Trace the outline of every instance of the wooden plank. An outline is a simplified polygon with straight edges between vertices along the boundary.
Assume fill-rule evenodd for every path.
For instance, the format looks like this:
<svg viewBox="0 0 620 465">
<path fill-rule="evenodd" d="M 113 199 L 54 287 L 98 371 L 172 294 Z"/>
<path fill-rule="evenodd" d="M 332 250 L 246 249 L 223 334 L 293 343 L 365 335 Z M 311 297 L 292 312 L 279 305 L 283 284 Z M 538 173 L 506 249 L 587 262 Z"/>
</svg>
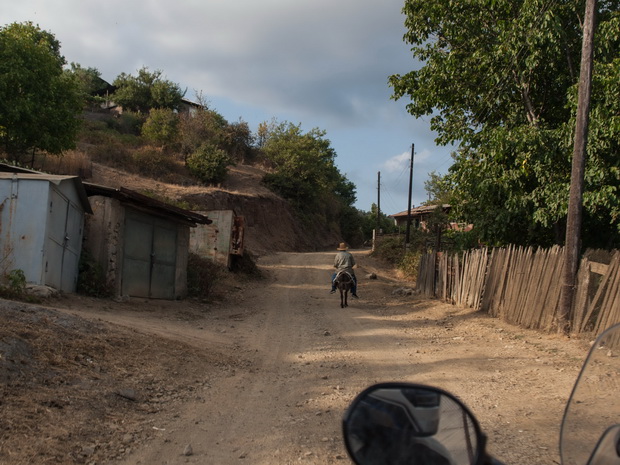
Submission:
<svg viewBox="0 0 620 465">
<path fill-rule="evenodd" d="M 556 246 L 553 250 L 553 260 L 547 274 L 547 279 L 545 285 L 547 289 L 544 306 L 545 310 L 543 316 L 544 320 L 540 327 L 547 330 L 551 330 L 554 324 L 560 300 L 562 281 L 561 279 L 564 261 L 564 251 L 563 247 Z"/>
<path fill-rule="evenodd" d="M 620 285 L 620 281 L 619 277 L 620 271 L 617 267 L 616 270 L 610 278 L 607 291 L 603 300 L 597 320 L 595 332 L 598 334 L 604 330 L 613 323 L 614 311 L 615 310 L 613 304 L 617 298 Z"/>
<path fill-rule="evenodd" d="M 609 265 L 604 264 L 595 262 L 590 262 L 591 272 L 602 275 L 606 275 Z"/>
<path fill-rule="evenodd" d="M 581 327 L 587 310 L 589 289 L 590 287 L 591 262 L 587 258 L 583 258 L 580 263 L 580 264 L 577 276 L 577 286 L 575 294 L 575 300 L 571 325 L 571 334 L 578 334 Z"/>
<path fill-rule="evenodd" d="M 594 311 L 601 303 L 606 289 L 611 276 L 617 273 L 619 254 L 615 253 L 608 268 L 607 273 L 604 275 L 602 280 L 593 299 L 588 308 L 588 310 L 585 316 L 580 329 L 580 333 L 584 331 Z"/>
</svg>

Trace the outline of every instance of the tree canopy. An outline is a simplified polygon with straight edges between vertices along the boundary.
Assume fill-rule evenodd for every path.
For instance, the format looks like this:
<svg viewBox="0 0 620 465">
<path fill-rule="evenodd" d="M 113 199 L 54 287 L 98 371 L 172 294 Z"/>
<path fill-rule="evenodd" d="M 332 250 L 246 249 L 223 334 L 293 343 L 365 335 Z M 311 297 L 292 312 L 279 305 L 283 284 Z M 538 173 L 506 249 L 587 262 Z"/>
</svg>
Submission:
<svg viewBox="0 0 620 465">
<path fill-rule="evenodd" d="M 146 66 L 138 70 L 135 76 L 122 73 L 116 78 L 113 84 L 116 88 L 113 98 L 116 103 L 128 110 L 141 113 L 147 113 L 152 109 L 167 109 L 178 110 L 185 94 L 181 89 L 179 85 L 173 82 L 162 78 L 162 71 L 158 70 L 154 71 L 150 71 Z"/>
<path fill-rule="evenodd" d="M 2 148 L 11 160 L 17 161 L 30 150 L 42 150 L 56 154 L 74 147 L 79 125 L 78 116 L 81 112 L 83 103 L 76 80 L 72 74 L 64 70 L 65 59 L 60 52 L 60 43 L 51 33 L 43 30 L 29 22 L 24 23 L 14 23 L 0 28 L 0 137 Z"/>
<path fill-rule="evenodd" d="M 336 153 L 329 140 L 325 138 L 325 131 L 315 128 L 306 133 L 302 131 L 301 126 L 286 122 L 272 124 L 262 149 L 264 155 L 273 165 L 275 169 L 273 173 L 266 178 L 266 182 L 276 191 L 299 206 L 308 206 L 320 200 L 326 194 L 333 194 L 347 206 L 351 205 L 356 201 L 354 185 L 341 174 L 335 164 Z"/>
<path fill-rule="evenodd" d="M 273 122 L 261 125 L 258 137 L 261 145 L 262 155 L 273 165 L 273 171 L 265 176 L 264 181 L 273 191 L 290 201 L 302 218 L 321 217 L 325 224 L 337 223 L 344 238 L 352 243 L 361 243 L 361 217 L 353 205 L 356 200 L 355 185 L 346 178 L 338 169 L 335 164 L 336 153 L 323 130 L 316 128 L 304 133 L 300 126 L 287 122 Z"/>
<path fill-rule="evenodd" d="M 431 115 L 431 128 L 437 132 L 439 144 L 457 142 L 459 146 L 446 180 L 452 193 L 453 211 L 464 220 L 473 222 L 482 239 L 494 244 L 514 243 L 546 245 L 563 241 L 568 198 L 582 36 L 583 1 L 547 2 L 540 0 L 477 0 L 473 2 L 456 2 L 449 0 L 407 0 L 403 9 L 407 31 L 404 38 L 412 47 L 413 56 L 423 64 L 419 68 L 403 75 L 392 75 L 389 80 L 395 99 L 409 98 L 408 111 L 415 117 Z M 599 1 L 598 28 L 595 38 L 595 63 L 584 199 L 584 245 L 603 247 L 620 246 L 618 190 L 620 186 L 620 153 L 619 149 L 620 107 L 618 88 L 620 80 L 620 22 L 619 1 Z"/>
</svg>

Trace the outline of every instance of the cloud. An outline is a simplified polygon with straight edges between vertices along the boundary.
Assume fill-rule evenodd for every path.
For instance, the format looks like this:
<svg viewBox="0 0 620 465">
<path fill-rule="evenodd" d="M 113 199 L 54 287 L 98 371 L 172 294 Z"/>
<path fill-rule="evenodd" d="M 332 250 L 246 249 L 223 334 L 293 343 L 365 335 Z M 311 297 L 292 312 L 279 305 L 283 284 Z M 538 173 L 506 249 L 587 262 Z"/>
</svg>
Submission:
<svg viewBox="0 0 620 465">
<path fill-rule="evenodd" d="M 434 144 L 428 121 L 414 118 L 405 111 L 406 99 L 393 102 L 388 81 L 390 74 L 405 73 L 416 67 L 407 44 L 403 42 L 404 27 L 403 0 L 261 0 L 180 0 L 173 2 L 166 0 L 109 0 L 97 3 L 81 0 L 19 0 L 0 2 L 0 17 L 7 22 L 30 20 L 57 35 L 67 60 L 98 69 L 105 80 L 112 81 L 122 72 L 134 74 L 142 66 L 163 71 L 164 77 L 187 89 L 187 98 L 194 98 L 194 91 L 200 91 L 211 106 L 232 122 L 241 116 L 254 131 L 259 122 L 275 118 L 302 124 L 304 131 L 317 127 L 325 130 L 336 152 L 339 169 L 357 185 L 358 203 L 367 209 L 376 197 L 376 174 L 380 169 L 394 192 L 406 192 L 411 142 L 416 144 L 414 196 L 418 177 L 426 175 L 436 161 L 446 159 Z M 395 204 L 407 203 L 400 198 Z"/>
<path fill-rule="evenodd" d="M 411 156 L 410 152 L 404 152 L 391 158 L 384 162 L 383 166 L 383 170 L 389 173 L 399 173 L 406 169 L 410 166 Z"/>
</svg>

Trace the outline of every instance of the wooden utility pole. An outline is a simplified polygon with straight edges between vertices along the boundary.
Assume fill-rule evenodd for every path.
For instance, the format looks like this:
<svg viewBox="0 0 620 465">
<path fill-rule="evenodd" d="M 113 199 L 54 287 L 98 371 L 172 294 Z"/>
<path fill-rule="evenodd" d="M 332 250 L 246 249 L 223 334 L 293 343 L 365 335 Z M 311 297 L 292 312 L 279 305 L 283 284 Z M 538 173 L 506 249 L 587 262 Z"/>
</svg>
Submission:
<svg viewBox="0 0 620 465">
<path fill-rule="evenodd" d="M 407 216 L 406 230 L 405 245 L 405 251 L 407 251 L 409 247 L 410 238 L 411 218 L 412 191 L 413 168 L 414 154 L 414 144 L 412 144 L 411 149 L 410 173 L 409 182 L 408 205 Z"/>
<path fill-rule="evenodd" d="M 565 245 L 565 258 L 561 297 L 557 318 L 558 330 L 565 333 L 569 331 L 569 318 L 572 312 L 572 306 L 578 266 L 580 257 L 583 189 L 585 166 L 585 156 L 587 143 L 592 75 L 594 24 L 594 20 L 596 9 L 596 0 L 587 0 L 584 23 L 577 113 L 571 176 Z"/>
<path fill-rule="evenodd" d="M 380 172 L 378 172 L 377 191 L 378 191 L 377 198 L 377 209 L 376 226 L 377 236 L 380 232 L 380 184 L 381 186 L 380 181 L 381 177 Z"/>
</svg>

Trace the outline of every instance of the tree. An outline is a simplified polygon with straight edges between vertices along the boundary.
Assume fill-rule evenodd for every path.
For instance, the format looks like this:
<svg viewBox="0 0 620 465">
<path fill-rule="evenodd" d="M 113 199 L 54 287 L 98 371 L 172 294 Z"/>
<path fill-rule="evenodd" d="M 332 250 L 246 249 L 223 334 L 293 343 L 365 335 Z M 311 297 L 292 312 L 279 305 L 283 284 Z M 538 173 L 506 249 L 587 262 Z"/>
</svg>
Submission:
<svg viewBox="0 0 620 465">
<path fill-rule="evenodd" d="M 204 182 L 210 184 L 218 184 L 224 181 L 228 172 L 228 166 L 235 164 L 227 153 L 211 143 L 205 142 L 198 150 L 189 156 L 186 162 L 188 168 L 192 174 L 200 179 Z"/>
<path fill-rule="evenodd" d="M 56 154 L 74 147 L 79 127 L 79 116 L 83 105 L 78 86 L 73 76 L 63 70 L 65 59 L 60 53 L 60 44 L 52 34 L 27 21 L 26 23 L 13 23 L 0 29 L 0 137 L 3 149 L 11 160 L 18 161 L 29 151 L 41 150 Z"/>
<path fill-rule="evenodd" d="M 73 75 L 77 83 L 82 99 L 87 103 L 95 105 L 104 101 L 104 97 L 102 96 L 105 92 L 109 85 L 101 77 L 100 71 L 96 68 L 91 67 L 83 68 L 79 63 L 71 63 L 69 72 Z"/>
<path fill-rule="evenodd" d="M 413 45 L 413 56 L 422 62 L 421 68 L 406 74 L 390 76 L 394 99 L 409 97 L 408 111 L 415 116 L 431 115 L 431 128 L 438 133 L 437 143 L 444 144 L 455 142 L 459 144 L 448 178 L 453 190 L 453 206 L 457 215 L 474 223 L 484 240 L 492 244 L 512 243 L 545 245 L 562 242 L 567 207 L 579 57 L 581 49 L 581 19 L 583 8 L 582 2 L 545 2 L 541 0 L 482 0 L 475 2 L 454 2 L 447 0 L 407 0 L 404 7 L 407 42 Z M 620 67 L 618 56 L 620 21 L 618 0 L 599 2 L 599 31 L 597 38 L 591 123 L 596 130 L 590 132 L 584 201 L 584 246 L 595 245 L 604 234 L 608 245 L 620 244 L 617 197 L 620 186 L 617 120 L 618 114 L 617 85 Z"/>
<path fill-rule="evenodd" d="M 186 113 L 181 115 L 180 120 L 180 128 L 181 150 L 186 156 L 196 151 L 203 143 L 208 142 L 222 149 L 226 148 L 226 143 L 228 131 L 228 123 L 224 117 L 216 111 L 204 106 L 193 114 Z"/>
<path fill-rule="evenodd" d="M 274 120 L 269 124 L 262 124 L 259 136 L 262 146 L 262 153 L 273 166 L 273 171 L 264 177 L 265 184 L 292 204 L 299 216 L 305 219 L 313 219 L 328 225 L 336 225 L 345 240 L 358 244 L 362 239 L 360 231 L 361 223 L 357 221 L 359 214 L 353 206 L 356 199 L 355 186 L 338 169 L 335 164 L 336 153 L 329 140 L 325 138 L 326 132 L 317 128 L 304 133 L 300 126 L 287 122 L 278 123 Z"/>
<path fill-rule="evenodd" d="M 450 182 L 446 175 L 440 175 L 435 171 L 433 171 L 428 174 L 428 178 L 424 183 L 424 187 L 429 197 L 427 204 L 450 204 L 451 202 L 452 189 L 450 185 Z"/>
<path fill-rule="evenodd" d="M 275 125 L 271 128 L 263 149 L 264 156 L 275 166 L 275 172 L 267 176 L 265 180 L 271 187 L 286 198 L 293 201 L 299 206 L 316 202 L 324 192 L 332 189 L 338 181 L 334 169 L 335 152 L 331 146 L 330 141 L 324 138 L 326 132 L 316 128 L 304 134 L 300 125 L 284 122 Z"/>
<path fill-rule="evenodd" d="M 162 79 L 162 71 L 157 70 L 151 73 L 146 66 L 138 70 L 136 77 L 122 73 L 116 78 L 113 84 L 116 88 L 113 97 L 114 101 L 119 105 L 128 110 L 143 113 L 148 113 L 152 108 L 178 110 L 185 94 L 181 89 L 179 85 L 168 80 Z"/>
<path fill-rule="evenodd" d="M 149 113 L 149 115 L 142 127 L 142 135 L 151 142 L 163 147 L 173 145 L 179 139 L 179 117 L 173 110 L 163 109 L 152 109 Z"/>
</svg>

